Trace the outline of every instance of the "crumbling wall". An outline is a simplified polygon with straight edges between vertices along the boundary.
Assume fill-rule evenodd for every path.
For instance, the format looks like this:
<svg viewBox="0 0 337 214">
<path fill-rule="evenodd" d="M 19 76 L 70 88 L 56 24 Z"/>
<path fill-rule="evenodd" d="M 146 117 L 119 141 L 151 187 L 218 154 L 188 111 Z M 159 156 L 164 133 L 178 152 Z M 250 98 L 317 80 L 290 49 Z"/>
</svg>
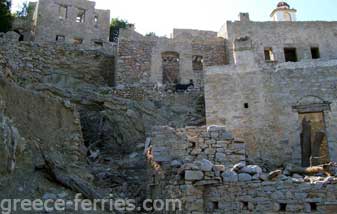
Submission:
<svg viewBox="0 0 337 214">
<path fill-rule="evenodd" d="M 82 39 L 84 44 L 94 45 L 94 42 L 107 42 L 109 38 L 110 10 L 96 10 L 95 5 L 96 3 L 92 1 L 74 0 L 64 2 L 59 0 L 45 0 L 39 2 L 37 8 L 37 16 L 36 25 L 33 29 L 36 42 L 55 42 L 57 36 L 64 36 L 65 41 L 69 43 L 74 43 L 75 39 Z M 81 24 L 76 21 L 79 9 L 85 10 L 84 20 Z M 60 6 L 64 6 L 68 9 L 64 18 L 61 13 L 60 15 Z"/>
<path fill-rule="evenodd" d="M 284 48 L 292 47 L 297 49 L 297 57 L 299 60 L 312 59 L 310 47 L 318 47 L 320 50 L 320 57 L 323 59 L 336 59 L 337 57 L 336 51 L 337 47 L 337 33 L 336 35 L 337 22 L 321 22 L 317 21 L 309 22 L 258 22 L 234 21 L 236 22 L 227 21 L 220 30 L 219 35 L 220 36 L 228 40 L 229 44 L 228 47 L 230 52 L 228 55 L 230 64 L 234 64 L 233 51 L 234 53 L 233 44 L 236 38 L 248 36 L 252 39 L 255 59 L 257 63 L 264 63 L 265 59 L 264 54 L 264 48 L 272 48 L 276 61 L 281 62 L 285 62 L 284 52 Z"/>
<path fill-rule="evenodd" d="M 179 75 L 178 82 L 180 83 L 187 84 L 192 78 L 198 87 L 202 86 L 203 80 L 203 76 L 193 70 L 192 62 L 194 56 L 203 56 L 205 66 L 218 65 L 226 64 L 225 53 L 225 46 L 224 39 L 218 38 L 214 34 L 199 34 L 192 31 L 183 31 L 179 33 L 177 37 L 172 39 L 155 37 L 145 37 L 130 29 L 122 29 L 120 33 L 119 44 L 119 52 L 116 76 L 116 81 L 118 84 L 157 83 L 163 84 L 162 53 L 169 52 L 176 52 L 179 56 Z M 210 37 L 212 35 L 215 37 Z"/>
<path fill-rule="evenodd" d="M 292 174 L 285 170 L 280 170 L 269 172 L 256 165 L 248 165 L 246 159 L 241 159 L 240 163 L 233 165 L 226 165 L 227 161 L 231 161 L 233 156 L 226 156 L 224 162 L 214 162 L 208 159 L 207 150 L 202 150 L 197 159 L 192 158 L 188 146 L 191 142 L 190 138 L 197 137 L 191 141 L 214 140 L 221 138 L 227 139 L 228 134 L 223 127 L 212 126 L 206 132 L 204 128 L 189 128 L 177 130 L 162 127 L 154 130 L 151 146 L 146 153 L 152 167 L 152 181 L 149 192 L 152 198 L 169 198 L 180 199 L 182 204 L 182 210 L 175 213 L 194 214 L 205 213 L 209 214 L 220 213 L 307 213 L 315 212 L 320 213 L 333 213 L 336 208 L 336 188 L 337 178 L 332 176 L 306 176 L 298 174 Z M 222 149 L 228 150 L 226 146 L 220 145 Z M 232 140 L 226 142 L 231 143 L 236 142 Z"/>
<path fill-rule="evenodd" d="M 305 111 L 324 112 L 325 131 L 327 136 L 331 160 L 337 160 L 336 153 L 337 149 L 336 144 L 337 125 L 336 116 L 337 112 L 336 105 L 336 61 L 318 61 L 314 62 L 288 63 L 260 68 L 246 65 L 238 65 L 209 68 L 206 80 L 206 112 L 208 125 L 224 125 L 234 136 L 243 140 L 247 145 L 248 157 L 261 162 L 265 162 L 272 165 L 279 165 L 291 161 L 295 163 L 301 163 L 301 151 L 300 136 L 302 129 L 299 114 L 302 110 L 296 107 L 304 104 L 309 108 Z M 302 103 L 303 100 L 309 100 L 308 103 Z M 320 108 L 314 108 L 317 104 Z"/>
<path fill-rule="evenodd" d="M 114 68 L 115 62 L 113 53 L 107 54 L 104 50 L 90 49 L 83 49 L 75 45 L 69 45 L 43 44 L 23 42 L 11 41 L 5 38 L 0 38 L 0 43 L 1 47 L 0 54 L 4 60 L 13 71 L 13 75 L 18 81 L 28 85 L 33 85 L 37 83 L 52 83 L 61 88 L 78 88 L 86 83 L 86 84 L 111 86 L 114 85 Z"/>
<path fill-rule="evenodd" d="M 221 164 L 227 166 L 232 166 L 241 161 L 245 161 L 245 144 L 242 142 L 234 140 L 231 134 L 221 128 L 215 127 L 211 128 L 207 133 L 206 127 L 202 127 L 198 128 L 194 127 L 175 129 L 168 127 L 155 127 L 152 133 L 152 140 L 151 149 L 153 153 L 154 161 L 158 163 L 169 163 L 179 161 L 184 161 L 180 164 L 199 160 L 206 159 L 211 161 L 216 164 Z"/>
</svg>

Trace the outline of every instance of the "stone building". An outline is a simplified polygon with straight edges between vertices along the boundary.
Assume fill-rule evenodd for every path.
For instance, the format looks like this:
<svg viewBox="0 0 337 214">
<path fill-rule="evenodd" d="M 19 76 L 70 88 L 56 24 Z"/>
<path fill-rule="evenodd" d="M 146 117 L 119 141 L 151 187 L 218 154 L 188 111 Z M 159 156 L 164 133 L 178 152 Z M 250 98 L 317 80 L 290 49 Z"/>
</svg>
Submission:
<svg viewBox="0 0 337 214">
<path fill-rule="evenodd" d="M 118 61 L 116 71 L 116 84 L 144 84 L 153 83 L 166 84 L 175 83 L 186 84 L 193 80 L 197 87 L 203 87 L 204 66 L 222 65 L 226 64 L 225 53 L 225 46 L 224 39 L 218 37 L 216 32 L 194 30 L 182 29 L 174 29 L 173 38 L 150 36 L 144 36 L 138 33 L 133 28 L 121 29 L 118 47 Z"/>
<path fill-rule="evenodd" d="M 294 18 L 288 21 L 278 18 L 271 22 L 254 22 L 249 20 L 249 15 L 241 14 L 241 20 L 236 22 L 227 21 L 218 34 L 226 40 L 228 66 L 207 67 L 205 85 L 207 120 L 208 125 L 223 125 L 236 136 L 247 143 L 248 158 L 261 161 L 273 165 L 281 165 L 286 162 L 303 163 L 319 163 L 337 160 L 337 119 L 336 79 L 337 39 L 337 22 L 296 22 Z M 311 122 L 311 145 L 307 148 L 303 139 L 305 135 L 303 125 L 305 120 Z M 277 9 L 272 13 L 285 12 L 296 12 L 285 3 L 279 3 Z M 325 139 L 315 145 L 317 138 L 323 131 Z"/>
<path fill-rule="evenodd" d="M 27 41 L 46 42 L 62 42 L 103 46 L 103 42 L 109 42 L 110 10 L 101 10 L 95 9 L 96 2 L 84 0 L 40 0 L 38 3 L 30 3 L 30 12 L 26 18 L 26 20 L 17 20 L 14 25 L 16 31 L 22 34 Z"/>
</svg>

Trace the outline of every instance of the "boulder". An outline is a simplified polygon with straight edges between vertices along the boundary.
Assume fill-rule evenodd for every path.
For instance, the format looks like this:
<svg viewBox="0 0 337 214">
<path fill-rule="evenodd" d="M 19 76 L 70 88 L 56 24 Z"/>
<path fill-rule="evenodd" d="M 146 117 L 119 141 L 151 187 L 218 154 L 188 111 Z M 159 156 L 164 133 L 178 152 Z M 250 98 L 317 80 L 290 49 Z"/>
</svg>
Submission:
<svg viewBox="0 0 337 214">
<path fill-rule="evenodd" d="M 214 165 L 213 164 L 211 161 L 204 159 L 201 161 L 196 162 L 196 165 L 198 165 L 202 171 L 207 172 L 213 171 L 212 170 Z"/>
<path fill-rule="evenodd" d="M 252 180 L 252 176 L 250 174 L 246 173 L 240 173 L 238 176 L 239 181 L 244 182 L 251 181 Z"/>
<path fill-rule="evenodd" d="M 222 174 L 223 180 L 225 182 L 237 182 L 238 180 L 238 174 L 236 172 L 232 171 L 227 171 Z"/>
<path fill-rule="evenodd" d="M 242 173 L 247 173 L 251 175 L 260 174 L 262 174 L 262 170 L 259 166 L 255 165 L 249 165 L 247 166 L 246 166 L 239 170 Z"/>
<path fill-rule="evenodd" d="M 216 153 L 216 154 L 215 158 L 217 162 L 224 162 L 226 159 L 226 155 L 223 153 L 218 153 L 220 152 Z"/>
<path fill-rule="evenodd" d="M 199 171 L 193 171 L 189 170 L 185 172 L 185 180 L 190 181 L 197 181 L 202 180 L 204 176 L 203 172 Z"/>
</svg>

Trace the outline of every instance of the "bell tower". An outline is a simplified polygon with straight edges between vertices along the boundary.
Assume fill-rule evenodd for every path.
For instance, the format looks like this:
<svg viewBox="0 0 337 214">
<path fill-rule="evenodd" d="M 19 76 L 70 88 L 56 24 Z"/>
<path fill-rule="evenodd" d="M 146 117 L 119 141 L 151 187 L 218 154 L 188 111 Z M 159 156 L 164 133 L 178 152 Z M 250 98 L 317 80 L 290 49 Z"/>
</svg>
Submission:
<svg viewBox="0 0 337 214">
<path fill-rule="evenodd" d="M 288 4 L 285 2 L 280 2 L 277 4 L 277 8 L 272 11 L 271 15 L 272 21 L 296 21 L 296 14 L 297 10 L 292 8 L 290 8 L 289 4 Z"/>
</svg>

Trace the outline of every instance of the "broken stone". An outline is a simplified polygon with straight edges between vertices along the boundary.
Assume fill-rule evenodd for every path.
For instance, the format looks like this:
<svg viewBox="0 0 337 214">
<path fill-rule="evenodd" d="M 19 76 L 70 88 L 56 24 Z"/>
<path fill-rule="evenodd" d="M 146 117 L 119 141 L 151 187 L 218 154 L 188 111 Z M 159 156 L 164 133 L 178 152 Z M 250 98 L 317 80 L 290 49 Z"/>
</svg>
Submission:
<svg viewBox="0 0 337 214">
<path fill-rule="evenodd" d="M 196 164 L 197 165 L 199 166 L 201 170 L 205 172 L 209 172 L 212 171 L 214 165 L 213 164 L 213 163 L 208 160 L 204 159 L 201 161 L 197 161 Z"/>
<path fill-rule="evenodd" d="M 223 180 L 225 182 L 237 182 L 238 180 L 238 174 L 236 172 L 232 171 L 227 171 L 222 174 Z"/>
<path fill-rule="evenodd" d="M 260 174 L 262 173 L 262 169 L 259 166 L 255 165 L 249 165 L 247 166 L 246 166 L 239 170 L 242 173 L 247 173 L 251 175 Z"/>
<path fill-rule="evenodd" d="M 276 178 L 281 175 L 282 175 L 282 170 L 277 170 L 270 172 L 268 176 L 268 179 L 271 180 L 275 179 Z"/>
<path fill-rule="evenodd" d="M 182 162 L 177 160 L 173 160 L 170 165 L 172 166 L 170 167 L 178 168 L 184 164 Z"/>
<path fill-rule="evenodd" d="M 242 162 L 239 163 L 234 165 L 232 169 L 233 171 L 238 172 L 243 168 L 247 165 L 246 164 Z"/>
<path fill-rule="evenodd" d="M 216 154 L 215 158 L 217 162 L 224 162 L 226 159 L 226 155 L 223 153 L 216 153 Z"/>
<path fill-rule="evenodd" d="M 204 176 L 204 174 L 200 171 L 192 171 L 189 170 L 185 171 L 185 180 L 190 181 L 195 181 L 202 180 Z"/>
<path fill-rule="evenodd" d="M 240 173 L 238 176 L 239 181 L 244 182 L 251 181 L 252 180 L 252 176 L 250 174 L 246 173 Z"/>
</svg>

